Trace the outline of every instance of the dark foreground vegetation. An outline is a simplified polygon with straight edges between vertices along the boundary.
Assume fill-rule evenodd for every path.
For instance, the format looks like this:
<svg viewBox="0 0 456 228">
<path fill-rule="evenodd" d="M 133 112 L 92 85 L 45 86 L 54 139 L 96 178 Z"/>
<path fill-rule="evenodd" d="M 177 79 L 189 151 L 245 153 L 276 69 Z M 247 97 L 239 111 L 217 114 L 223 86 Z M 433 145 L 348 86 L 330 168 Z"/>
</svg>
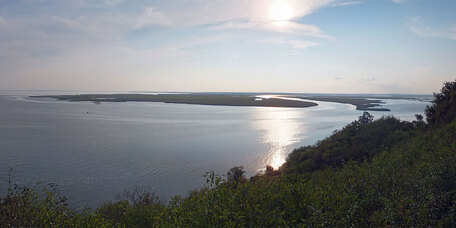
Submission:
<svg viewBox="0 0 456 228">
<path fill-rule="evenodd" d="M 206 174 L 207 186 L 188 193 L 186 197 L 176 196 L 167 204 L 162 204 L 156 196 L 139 188 L 135 188 L 123 194 L 123 199 L 115 202 L 108 202 L 96 209 L 77 212 L 70 210 L 63 199 L 46 187 L 43 194 L 25 187 L 11 187 L 7 195 L 0 202 L 0 223 L 2 227 L 15 226 L 73 226 L 180 227 L 222 227 L 241 226 L 266 227 L 299 226 L 322 227 L 398 227 L 424 227 L 431 226 L 454 227 L 456 222 L 456 82 L 445 83 L 440 94 L 436 94 L 432 105 L 426 109 L 426 123 L 423 116 L 417 115 L 417 120 L 412 122 L 401 121 L 393 117 L 384 117 L 374 121 L 370 114 L 365 113 L 357 120 L 313 146 L 299 148 L 292 152 L 280 171 L 267 167 L 265 172 L 249 179 L 245 178 L 242 167 L 233 167 L 224 178 L 211 172 Z"/>
</svg>

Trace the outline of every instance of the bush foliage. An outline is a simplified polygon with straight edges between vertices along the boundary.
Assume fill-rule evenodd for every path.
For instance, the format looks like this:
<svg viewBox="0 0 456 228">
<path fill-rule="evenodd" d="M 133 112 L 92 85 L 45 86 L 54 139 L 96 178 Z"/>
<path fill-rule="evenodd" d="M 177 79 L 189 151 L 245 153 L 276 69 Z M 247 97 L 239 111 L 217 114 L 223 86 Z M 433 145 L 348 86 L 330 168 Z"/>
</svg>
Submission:
<svg viewBox="0 0 456 228">
<path fill-rule="evenodd" d="M 451 122 L 456 114 L 456 93 L 455 95 L 456 87 L 456 81 L 452 82 L 445 82 L 442 88 L 440 93 L 434 93 L 434 99 L 432 105 L 427 107 L 425 111 L 428 123 L 432 125 L 447 124 Z"/>
<path fill-rule="evenodd" d="M 445 83 L 442 93 L 436 94 L 433 104 L 426 109 L 427 124 L 422 116 L 417 116 L 417 121 L 406 122 L 387 115 L 374 121 L 368 113 L 364 113 L 360 118 L 313 146 L 298 148 L 291 153 L 286 163 L 278 171 L 268 166 L 265 172 L 249 179 L 245 178 L 243 167 L 235 167 L 228 172 L 226 179 L 211 172 L 206 173 L 207 185 L 198 190 L 189 192 L 185 197 L 177 196 L 165 205 L 153 194 L 136 187 L 125 193 L 119 201 L 105 203 L 95 210 L 76 212 L 69 209 L 64 199 L 53 191 L 45 190 L 43 195 L 30 188 L 11 187 L 6 197 L 0 200 L 0 222 L 2 227 L 15 226 L 56 226 L 157 227 L 206 227 L 245 226 L 273 227 L 278 226 L 345 227 L 398 226 L 415 227 L 438 226 L 448 227 L 456 225 L 456 82 Z"/>
</svg>

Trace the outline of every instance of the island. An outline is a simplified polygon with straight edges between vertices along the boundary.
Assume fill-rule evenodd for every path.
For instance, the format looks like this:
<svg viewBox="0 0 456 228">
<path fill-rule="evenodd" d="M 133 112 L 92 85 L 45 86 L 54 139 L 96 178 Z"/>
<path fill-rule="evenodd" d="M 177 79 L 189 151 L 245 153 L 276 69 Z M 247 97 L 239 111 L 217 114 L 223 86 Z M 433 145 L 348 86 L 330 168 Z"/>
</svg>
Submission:
<svg viewBox="0 0 456 228">
<path fill-rule="evenodd" d="M 305 96 L 303 97 L 299 97 L 299 98 L 308 100 L 321 101 L 328 102 L 332 102 L 355 105 L 357 110 L 366 111 L 391 111 L 391 110 L 387 108 L 382 108 L 378 107 L 385 103 L 382 100 L 378 99 L 370 99 L 362 97 L 358 97 L 338 96 Z"/>
<path fill-rule="evenodd" d="M 79 95 L 71 95 L 31 96 L 37 98 L 51 98 L 68 101 L 90 101 L 95 103 L 106 102 L 161 102 L 166 103 L 189 104 L 210 105 L 233 106 L 247 106 L 270 107 L 279 107 L 302 108 L 317 106 L 317 104 L 313 102 L 292 100 L 282 99 L 277 97 L 265 99 L 257 98 L 256 96 L 248 95 L 216 94 L 158 94 L 154 95 L 148 94 L 83 94 Z"/>
<path fill-rule="evenodd" d="M 390 109 L 381 107 L 384 102 L 379 98 L 373 98 L 358 96 L 321 94 L 317 95 L 303 94 L 276 94 L 272 93 L 265 98 L 264 94 L 250 93 L 187 93 L 139 94 L 126 93 L 122 94 L 87 94 L 65 95 L 30 96 L 36 98 L 52 98 L 60 100 L 75 102 L 78 101 L 89 101 L 99 105 L 102 102 L 157 102 L 183 104 L 213 105 L 230 106 L 243 106 L 274 107 L 303 108 L 318 106 L 318 104 L 311 101 L 333 102 L 337 103 L 350 104 L 355 106 L 357 110 L 364 111 L 391 111 Z"/>
</svg>

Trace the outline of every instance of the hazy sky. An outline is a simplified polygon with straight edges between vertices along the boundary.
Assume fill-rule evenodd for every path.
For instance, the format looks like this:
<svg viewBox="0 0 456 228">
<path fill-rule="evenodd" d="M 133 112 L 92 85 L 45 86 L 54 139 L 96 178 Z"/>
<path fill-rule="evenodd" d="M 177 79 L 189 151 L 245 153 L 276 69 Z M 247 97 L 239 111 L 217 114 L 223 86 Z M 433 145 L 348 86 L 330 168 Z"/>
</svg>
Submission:
<svg viewBox="0 0 456 228">
<path fill-rule="evenodd" d="M 430 93 L 438 90 L 445 81 L 456 80 L 456 0 L 364 0 L 352 1 L 330 0 L 157 0 L 153 1 L 137 0 L 0 0 L 0 89 L 117 90 L 162 91 L 246 91 L 361 93 Z"/>
</svg>

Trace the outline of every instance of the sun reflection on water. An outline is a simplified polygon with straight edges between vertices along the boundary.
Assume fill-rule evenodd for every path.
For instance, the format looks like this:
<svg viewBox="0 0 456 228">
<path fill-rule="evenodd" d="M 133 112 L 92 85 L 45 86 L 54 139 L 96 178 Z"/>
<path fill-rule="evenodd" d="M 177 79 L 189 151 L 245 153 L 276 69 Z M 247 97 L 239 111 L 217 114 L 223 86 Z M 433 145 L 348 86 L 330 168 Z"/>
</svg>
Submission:
<svg viewBox="0 0 456 228">
<path fill-rule="evenodd" d="M 264 131 L 263 138 L 263 142 L 269 145 L 270 148 L 265 159 L 261 161 L 260 168 L 264 168 L 266 165 L 270 165 L 275 169 L 279 168 L 286 160 L 288 153 L 291 152 L 289 147 L 293 144 L 303 139 L 302 133 L 305 133 L 305 127 L 299 120 L 306 114 L 302 110 L 289 108 L 258 108 L 255 113 L 256 117 L 256 121 L 253 124 L 256 129 Z"/>
</svg>

